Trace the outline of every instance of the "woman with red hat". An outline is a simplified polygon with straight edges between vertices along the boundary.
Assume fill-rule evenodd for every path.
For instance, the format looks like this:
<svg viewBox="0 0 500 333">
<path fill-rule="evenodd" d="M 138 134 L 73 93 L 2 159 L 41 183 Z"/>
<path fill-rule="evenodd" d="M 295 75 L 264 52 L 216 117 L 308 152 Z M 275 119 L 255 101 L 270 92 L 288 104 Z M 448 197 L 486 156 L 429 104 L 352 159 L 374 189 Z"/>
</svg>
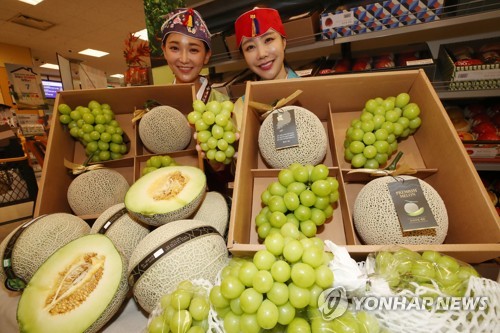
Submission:
<svg viewBox="0 0 500 333">
<path fill-rule="evenodd" d="M 166 20 L 162 26 L 162 49 L 166 60 L 175 77 L 174 83 L 194 83 L 197 93 L 196 99 L 202 100 L 206 103 L 213 100 L 222 102 L 229 99 L 229 97 L 211 88 L 207 78 L 200 75 L 201 70 L 207 65 L 211 55 L 211 36 L 207 26 L 201 16 L 197 11 L 190 8 L 179 8 L 168 14 Z"/>
<path fill-rule="evenodd" d="M 256 8 L 244 13 L 238 17 L 235 23 L 235 27 L 236 43 L 244 57 L 249 68 L 263 80 L 285 79 L 298 78 L 298 76 L 292 69 L 287 66 L 285 61 L 286 35 L 278 10 L 270 8 Z M 243 108 L 243 98 L 239 98 L 236 102 L 234 107 L 234 111 L 238 128 L 240 128 Z"/>
</svg>

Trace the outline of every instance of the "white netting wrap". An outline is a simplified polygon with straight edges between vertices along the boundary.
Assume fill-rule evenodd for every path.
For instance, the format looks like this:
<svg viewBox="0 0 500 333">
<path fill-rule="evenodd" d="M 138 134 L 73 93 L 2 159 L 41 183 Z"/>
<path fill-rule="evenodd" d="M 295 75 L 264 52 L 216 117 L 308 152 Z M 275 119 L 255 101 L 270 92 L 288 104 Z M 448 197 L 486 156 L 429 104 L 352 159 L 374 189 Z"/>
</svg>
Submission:
<svg viewBox="0 0 500 333">
<path fill-rule="evenodd" d="M 415 333 L 444 332 L 448 333 L 455 332 L 500 332 L 500 284 L 492 280 L 471 276 L 464 299 L 476 297 L 485 297 L 487 307 L 477 311 L 460 308 L 455 309 L 451 308 L 439 311 L 436 307 L 432 307 L 428 310 L 413 310 L 397 311 L 393 310 L 379 309 L 372 313 L 391 331 L 405 333 Z M 440 296 L 445 296 L 435 284 L 435 289 L 419 286 L 415 283 L 416 289 L 414 293 L 407 290 L 397 294 L 398 296 L 415 297 L 420 297 L 431 292 L 436 293 Z"/>
</svg>

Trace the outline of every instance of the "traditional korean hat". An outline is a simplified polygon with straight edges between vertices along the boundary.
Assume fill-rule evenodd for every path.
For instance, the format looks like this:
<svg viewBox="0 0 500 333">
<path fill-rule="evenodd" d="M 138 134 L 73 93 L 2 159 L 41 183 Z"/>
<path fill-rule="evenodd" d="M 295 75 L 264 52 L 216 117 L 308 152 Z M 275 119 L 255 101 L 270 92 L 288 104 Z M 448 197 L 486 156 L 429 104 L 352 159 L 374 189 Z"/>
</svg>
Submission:
<svg viewBox="0 0 500 333">
<path fill-rule="evenodd" d="M 161 27 L 162 35 L 162 46 L 164 43 L 169 33 L 179 33 L 202 41 L 207 45 L 210 50 L 211 46 L 211 36 L 207 26 L 201 16 L 196 10 L 189 8 L 179 8 L 166 15 L 166 20 Z"/>
<path fill-rule="evenodd" d="M 265 33 L 270 29 L 273 29 L 282 36 L 287 37 L 278 11 L 271 8 L 259 8 L 257 7 L 244 13 L 237 18 L 235 25 L 236 42 L 238 47 L 240 47 L 243 37 L 249 37 L 247 38 L 257 37 Z"/>
</svg>

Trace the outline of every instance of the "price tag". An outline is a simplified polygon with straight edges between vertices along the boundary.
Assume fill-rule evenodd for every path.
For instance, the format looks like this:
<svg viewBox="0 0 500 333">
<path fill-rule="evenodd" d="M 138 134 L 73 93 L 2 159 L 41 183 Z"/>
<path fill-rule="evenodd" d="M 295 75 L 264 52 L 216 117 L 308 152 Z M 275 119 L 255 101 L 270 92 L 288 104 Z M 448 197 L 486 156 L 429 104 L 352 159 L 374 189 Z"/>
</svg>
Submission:
<svg viewBox="0 0 500 333">
<path fill-rule="evenodd" d="M 272 113 L 273 119 L 273 126 L 275 142 L 275 146 L 277 150 L 297 146 L 299 145 L 298 138 L 295 116 L 295 109 L 283 110 L 278 109 L 278 111 Z"/>
<path fill-rule="evenodd" d="M 311 69 L 307 69 L 303 70 L 297 70 L 295 71 L 297 75 L 301 77 L 311 75 L 313 70 Z"/>
<path fill-rule="evenodd" d="M 433 59 L 429 58 L 427 59 L 412 60 L 406 61 L 406 65 L 409 66 L 426 65 L 435 63 L 433 61 Z"/>
<path fill-rule="evenodd" d="M 398 179 L 398 181 L 390 183 L 388 185 L 389 192 L 397 213 L 403 232 L 426 229 L 432 229 L 437 227 L 438 225 L 433 215 L 429 205 L 423 193 L 418 179 Z"/>
<path fill-rule="evenodd" d="M 332 22 L 333 20 L 332 26 L 335 27 L 340 27 L 349 26 L 353 25 L 355 20 L 353 11 L 344 11 L 344 12 L 337 14 L 333 15 Z"/>
<path fill-rule="evenodd" d="M 499 79 L 500 77 L 500 69 L 490 69 L 488 70 L 478 70 L 468 71 L 460 72 L 462 71 L 457 72 L 455 77 L 455 81 L 465 81 L 482 80 Z"/>
</svg>

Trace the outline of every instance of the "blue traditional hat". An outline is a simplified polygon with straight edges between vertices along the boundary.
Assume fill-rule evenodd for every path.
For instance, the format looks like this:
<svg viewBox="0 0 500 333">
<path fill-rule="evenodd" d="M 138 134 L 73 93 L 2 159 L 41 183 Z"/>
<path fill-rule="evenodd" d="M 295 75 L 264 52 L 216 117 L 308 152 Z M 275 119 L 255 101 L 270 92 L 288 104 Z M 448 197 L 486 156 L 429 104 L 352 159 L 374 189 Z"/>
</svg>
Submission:
<svg viewBox="0 0 500 333">
<path fill-rule="evenodd" d="M 179 33 L 203 41 L 210 50 L 211 46 L 211 35 L 206 24 L 197 11 L 191 8 L 179 8 L 166 15 L 166 20 L 161 27 L 162 35 L 162 46 L 164 43 L 169 33 Z"/>
</svg>

